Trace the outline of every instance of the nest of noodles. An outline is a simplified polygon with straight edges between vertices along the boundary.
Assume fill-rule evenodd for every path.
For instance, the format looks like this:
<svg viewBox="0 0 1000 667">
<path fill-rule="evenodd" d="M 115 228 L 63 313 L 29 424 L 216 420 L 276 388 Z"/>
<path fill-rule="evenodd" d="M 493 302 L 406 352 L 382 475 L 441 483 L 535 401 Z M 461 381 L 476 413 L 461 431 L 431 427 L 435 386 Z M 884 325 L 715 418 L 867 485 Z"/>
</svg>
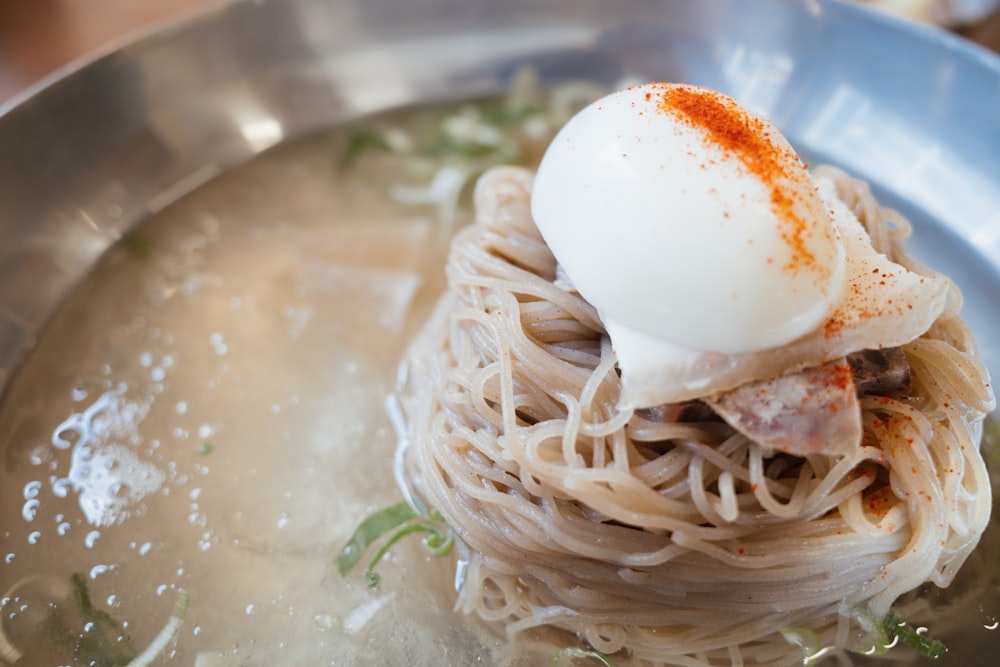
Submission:
<svg viewBox="0 0 1000 667">
<path fill-rule="evenodd" d="M 883 619 L 898 596 L 927 582 L 947 587 L 988 524 L 991 501 L 988 475 L 978 449 L 983 417 L 994 406 L 986 375 L 970 333 L 954 308 L 940 317 L 926 334 L 902 347 L 912 370 L 910 386 L 889 396 L 862 396 L 863 445 L 849 456 L 793 456 L 767 450 L 718 420 L 663 422 L 647 411 L 619 411 L 620 382 L 610 344 L 594 308 L 558 280 L 556 263 L 529 216 L 531 172 L 503 167 L 484 175 L 476 191 L 477 220 L 455 238 L 447 265 L 449 287 L 426 328 L 410 350 L 399 398 L 408 425 L 401 458 L 413 495 L 442 514 L 471 553 L 457 603 L 460 609 L 503 624 L 511 636 L 537 626 L 575 634 L 604 654 L 622 653 L 641 665 L 802 664 L 803 649 L 787 641 L 780 631 L 805 627 L 825 647 L 856 649 L 865 618 Z M 910 225 L 893 212 L 879 208 L 866 186 L 831 168 L 819 169 L 867 228 L 876 250 L 921 273 L 900 247 Z"/>
</svg>

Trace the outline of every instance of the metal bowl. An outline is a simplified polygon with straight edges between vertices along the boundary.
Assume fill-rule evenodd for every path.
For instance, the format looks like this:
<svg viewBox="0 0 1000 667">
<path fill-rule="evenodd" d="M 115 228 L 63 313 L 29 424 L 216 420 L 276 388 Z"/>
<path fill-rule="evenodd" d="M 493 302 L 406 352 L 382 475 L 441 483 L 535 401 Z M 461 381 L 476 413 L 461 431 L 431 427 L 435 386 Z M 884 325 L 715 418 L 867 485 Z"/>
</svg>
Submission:
<svg viewBox="0 0 1000 667">
<path fill-rule="evenodd" d="M 916 221 L 915 255 L 956 279 L 966 296 L 965 313 L 979 339 L 989 368 L 1000 371 L 1000 108 L 1000 58 L 944 32 L 904 23 L 834 0 L 630 0 L 613 4 L 599 0 L 415 0 L 258 0 L 225 5 L 166 28 L 73 69 L 0 109 L 0 391 L 58 305 L 113 242 L 145 219 L 211 179 L 271 147 L 365 114 L 405 105 L 499 92 L 514 71 L 530 63 L 546 84 L 585 78 L 611 85 L 622 78 L 683 81 L 717 88 L 772 119 L 808 159 L 832 162 L 871 182 L 879 195 Z"/>
</svg>

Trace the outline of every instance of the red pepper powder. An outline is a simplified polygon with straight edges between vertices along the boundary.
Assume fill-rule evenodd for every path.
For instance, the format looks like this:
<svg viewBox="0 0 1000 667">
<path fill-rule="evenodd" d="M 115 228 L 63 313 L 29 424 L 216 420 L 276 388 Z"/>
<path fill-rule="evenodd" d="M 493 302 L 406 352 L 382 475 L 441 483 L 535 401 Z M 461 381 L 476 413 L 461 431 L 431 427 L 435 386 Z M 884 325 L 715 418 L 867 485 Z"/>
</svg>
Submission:
<svg viewBox="0 0 1000 667">
<path fill-rule="evenodd" d="M 853 392 L 854 382 L 854 374 L 848 362 L 842 360 L 840 363 L 827 365 L 828 382 L 833 386 L 845 391 L 849 389 Z"/>
<path fill-rule="evenodd" d="M 803 220 L 796 210 L 795 192 L 787 186 L 795 182 L 802 168 L 799 158 L 792 150 L 776 146 L 771 142 L 770 129 L 763 120 L 742 109 L 734 100 L 711 90 L 688 86 L 656 84 L 660 94 L 655 106 L 659 111 L 671 114 L 703 130 L 706 134 L 705 141 L 738 158 L 746 168 L 770 189 L 770 199 L 773 211 L 784 224 L 779 236 L 792 250 L 792 258 L 783 268 L 793 272 L 803 269 L 820 270 L 816 257 L 808 248 L 806 240 L 814 226 L 814 221 Z"/>
</svg>

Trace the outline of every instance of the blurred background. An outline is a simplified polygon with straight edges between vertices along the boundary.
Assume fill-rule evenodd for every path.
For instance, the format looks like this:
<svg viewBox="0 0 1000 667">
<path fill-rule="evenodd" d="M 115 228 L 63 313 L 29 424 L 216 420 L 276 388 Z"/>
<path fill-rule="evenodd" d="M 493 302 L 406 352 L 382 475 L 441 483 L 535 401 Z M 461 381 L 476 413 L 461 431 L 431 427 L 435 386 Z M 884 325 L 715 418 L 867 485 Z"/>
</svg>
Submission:
<svg viewBox="0 0 1000 667">
<path fill-rule="evenodd" d="M 208 6 L 225 4 L 219 0 L 0 0 L 0 101 L 5 100 L 49 74 L 80 57 L 101 49 L 110 48 L 118 41 L 167 21 L 174 20 Z"/>
<path fill-rule="evenodd" d="M 109 49 L 129 37 L 210 6 L 226 4 L 231 0 L 44 0 L 0 0 L 0 102 L 7 100 L 58 69 L 87 54 Z M 942 25 L 1000 53 L 1000 2 L 996 0 L 854 0 L 860 3 L 913 20 Z"/>
</svg>

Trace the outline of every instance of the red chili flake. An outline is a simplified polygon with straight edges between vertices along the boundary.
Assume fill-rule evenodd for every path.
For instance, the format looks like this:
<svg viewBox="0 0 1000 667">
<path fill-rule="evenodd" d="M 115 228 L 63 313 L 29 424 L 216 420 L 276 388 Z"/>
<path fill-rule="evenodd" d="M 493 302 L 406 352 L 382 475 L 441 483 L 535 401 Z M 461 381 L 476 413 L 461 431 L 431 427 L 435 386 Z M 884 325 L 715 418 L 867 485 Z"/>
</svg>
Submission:
<svg viewBox="0 0 1000 667">
<path fill-rule="evenodd" d="M 846 390 L 853 385 L 853 373 L 849 364 L 845 362 L 828 366 L 827 379 L 828 384 L 842 390 Z"/>
<path fill-rule="evenodd" d="M 863 501 L 864 509 L 868 512 L 878 517 L 884 517 L 889 510 L 896 505 L 897 501 L 894 495 L 889 487 L 882 487 L 864 495 Z"/>
<path fill-rule="evenodd" d="M 784 223 L 779 235 L 792 251 L 792 259 L 783 269 L 796 273 L 802 268 L 818 272 L 823 271 L 815 255 L 807 246 L 807 238 L 816 231 L 815 221 L 803 219 L 795 208 L 802 204 L 787 185 L 796 181 L 803 168 L 801 161 L 790 148 L 776 146 L 772 140 L 765 121 L 741 108 L 735 100 L 710 90 L 695 87 L 658 84 L 659 98 L 656 105 L 660 111 L 674 115 L 707 132 L 706 140 L 736 158 L 753 174 L 770 189 L 771 208 Z"/>
</svg>

